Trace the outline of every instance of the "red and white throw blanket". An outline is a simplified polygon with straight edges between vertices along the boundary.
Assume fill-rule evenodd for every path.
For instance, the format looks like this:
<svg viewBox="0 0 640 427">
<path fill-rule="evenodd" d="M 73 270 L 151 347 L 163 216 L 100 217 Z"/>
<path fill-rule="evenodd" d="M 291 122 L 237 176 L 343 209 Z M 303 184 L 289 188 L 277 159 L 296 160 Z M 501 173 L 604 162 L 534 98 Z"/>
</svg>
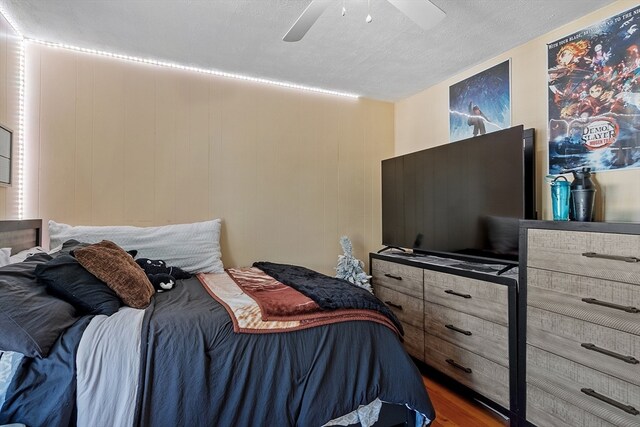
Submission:
<svg viewBox="0 0 640 427">
<path fill-rule="evenodd" d="M 278 281 L 256 267 L 227 269 L 225 273 L 211 274 L 201 274 L 197 276 L 207 292 L 227 310 L 233 322 L 235 333 L 269 333 L 293 331 L 334 323 L 358 320 L 365 320 L 383 324 L 399 334 L 398 330 L 386 316 L 375 311 L 355 309 L 323 310 L 312 300 L 296 290 Z"/>
</svg>

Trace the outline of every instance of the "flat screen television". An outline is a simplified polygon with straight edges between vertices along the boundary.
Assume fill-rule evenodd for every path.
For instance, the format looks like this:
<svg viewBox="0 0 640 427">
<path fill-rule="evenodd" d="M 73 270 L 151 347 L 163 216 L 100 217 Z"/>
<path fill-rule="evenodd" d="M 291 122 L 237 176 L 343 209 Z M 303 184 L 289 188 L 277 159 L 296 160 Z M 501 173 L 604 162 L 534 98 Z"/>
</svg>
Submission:
<svg viewBox="0 0 640 427">
<path fill-rule="evenodd" d="M 382 242 L 384 246 L 413 249 L 413 253 L 430 252 L 441 252 L 516 261 L 518 254 L 518 219 L 535 219 L 535 198 L 534 129 L 524 130 L 522 125 L 511 128 L 435 147 L 382 161 Z"/>
</svg>

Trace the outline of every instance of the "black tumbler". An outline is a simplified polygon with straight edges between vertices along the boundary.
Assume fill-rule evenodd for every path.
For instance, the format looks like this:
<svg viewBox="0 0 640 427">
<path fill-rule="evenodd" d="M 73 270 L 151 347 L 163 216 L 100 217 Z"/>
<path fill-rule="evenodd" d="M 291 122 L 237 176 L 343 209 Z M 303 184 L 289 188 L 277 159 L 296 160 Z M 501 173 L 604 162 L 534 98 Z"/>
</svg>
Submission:
<svg viewBox="0 0 640 427">
<path fill-rule="evenodd" d="M 573 206 L 574 220 L 576 221 L 589 222 L 593 221 L 595 195 L 596 189 L 573 189 L 571 192 L 571 197 Z"/>
<path fill-rule="evenodd" d="M 583 168 L 570 171 L 574 177 L 571 187 L 571 200 L 569 206 L 569 219 L 573 221 L 593 221 L 595 190 L 595 184 L 591 178 L 593 174 L 588 166 Z"/>
</svg>

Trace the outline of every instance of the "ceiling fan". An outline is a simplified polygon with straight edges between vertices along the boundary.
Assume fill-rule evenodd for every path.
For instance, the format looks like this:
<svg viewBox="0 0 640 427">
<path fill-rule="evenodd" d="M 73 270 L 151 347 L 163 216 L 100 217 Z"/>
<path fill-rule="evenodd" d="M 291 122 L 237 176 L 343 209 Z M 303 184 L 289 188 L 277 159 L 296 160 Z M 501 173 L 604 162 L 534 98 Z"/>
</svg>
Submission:
<svg viewBox="0 0 640 427">
<path fill-rule="evenodd" d="M 440 9 L 428 0 L 386 0 L 425 30 L 432 28 L 445 17 L 445 13 Z M 312 0 L 308 6 L 285 35 L 282 40 L 289 42 L 296 42 L 302 39 L 315 22 L 322 14 L 329 4 L 336 0 Z M 368 23 L 372 20 L 369 14 L 366 20 Z M 343 5 L 342 13 L 344 17 L 345 9 Z"/>
</svg>

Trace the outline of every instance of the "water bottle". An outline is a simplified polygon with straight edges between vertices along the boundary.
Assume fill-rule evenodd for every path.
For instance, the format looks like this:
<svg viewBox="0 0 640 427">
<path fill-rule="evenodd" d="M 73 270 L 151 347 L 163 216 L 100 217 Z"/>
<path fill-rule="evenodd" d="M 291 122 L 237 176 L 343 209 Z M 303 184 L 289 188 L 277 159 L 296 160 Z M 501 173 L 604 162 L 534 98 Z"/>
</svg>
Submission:
<svg viewBox="0 0 640 427">
<path fill-rule="evenodd" d="M 565 176 L 558 176 L 551 182 L 551 196 L 552 204 L 553 220 L 560 221 L 565 221 L 569 220 L 569 211 L 570 185 Z"/>
</svg>

